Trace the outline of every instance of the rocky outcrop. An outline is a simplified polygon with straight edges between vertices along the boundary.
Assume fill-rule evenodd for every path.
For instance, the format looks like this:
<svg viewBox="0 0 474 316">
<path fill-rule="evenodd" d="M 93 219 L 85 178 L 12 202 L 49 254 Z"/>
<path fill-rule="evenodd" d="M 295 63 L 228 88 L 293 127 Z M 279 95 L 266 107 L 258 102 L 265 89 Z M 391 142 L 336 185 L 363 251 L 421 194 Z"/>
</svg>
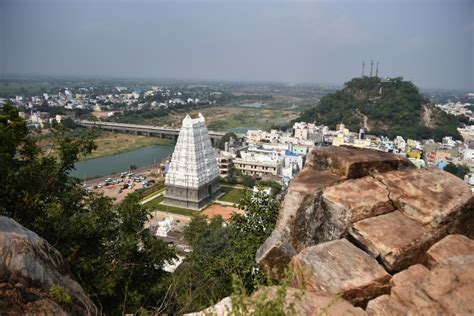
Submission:
<svg viewBox="0 0 474 316">
<path fill-rule="evenodd" d="M 341 239 L 306 248 L 292 259 L 291 266 L 294 276 L 293 286 L 323 295 L 332 294 L 339 294 L 345 299 L 356 305 L 364 305 L 368 300 L 383 294 L 388 293 L 389 289 L 388 283 L 390 279 L 390 275 L 379 265 L 375 259 L 346 240 Z"/>
<path fill-rule="evenodd" d="M 289 268 L 293 275 L 293 286 L 318 295 L 338 295 L 357 306 L 366 307 L 370 315 L 435 314 L 472 314 L 474 309 L 466 297 L 474 295 L 472 286 L 474 243 L 469 237 L 474 237 L 474 199 L 469 186 L 453 175 L 436 169 L 416 169 L 405 159 L 392 154 L 346 147 L 328 147 L 313 150 L 302 172 L 295 177 L 281 206 L 276 228 L 257 252 L 256 259 L 262 269 L 275 279 L 282 278 L 284 269 Z"/>
<path fill-rule="evenodd" d="M 436 262 L 431 261 L 432 271 L 420 264 L 414 265 L 403 271 L 394 275 L 390 282 L 392 288 L 390 295 L 383 295 L 369 302 L 366 311 L 371 315 L 472 315 L 474 311 L 474 303 L 472 299 L 474 292 L 474 253 L 472 249 L 474 241 L 464 237 L 456 236 L 449 236 L 433 246 L 428 252 L 428 256 L 436 258 Z M 453 248 L 455 241 L 457 245 Z"/>
<path fill-rule="evenodd" d="M 434 243 L 448 234 L 457 233 L 469 234 L 469 228 L 474 226 L 473 199 L 469 188 L 463 181 L 448 173 L 437 170 L 419 170 L 414 168 L 408 160 L 399 156 L 373 150 L 344 147 L 326 147 L 313 150 L 308 156 L 307 162 L 302 172 L 295 177 L 282 204 L 274 234 L 260 247 L 255 259 L 273 278 L 278 279 L 294 255 L 311 246 L 342 238 L 348 238 L 380 260 L 390 273 L 398 271 L 418 262 L 420 256 Z"/>
<path fill-rule="evenodd" d="M 33 232 L 25 228 L 13 220 L 0 215 L 0 310 L 2 315 L 95 315 L 99 313 L 96 307 L 88 297 L 80 285 L 69 276 L 66 265 L 59 252 L 46 241 Z M 62 293 L 63 300 L 59 299 L 50 293 L 52 288 Z"/>
<path fill-rule="evenodd" d="M 393 210 L 393 206 L 388 198 L 383 185 L 378 181 L 367 179 L 360 180 L 372 190 L 354 191 L 354 186 L 360 185 L 350 181 L 342 182 L 345 180 L 363 177 L 375 172 L 383 172 L 391 170 L 403 170 L 413 168 L 412 164 L 406 159 L 393 155 L 372 150 L 341 147 L 325 147 L 311 152 L 308 156 L 305 168 L 294 179 L 282 204 L 277 225 L 275 230 L 279 232 L 278 237 L 272 236 L 262 247 L 257 254 L 257 261 L 261 266 L 272 267 L 267 272 L 277 279 L 281 274 L 275 276 L 275 271 L 283 271 L 290 260 L 293 253 L 321 242 L 337 239 L 346 234 L 348 226 L 354 221 L 380 214 Z M 355 194 L 345 196 L 338 193 L 341 189 Z M 343 187 L 328 189 L 339 183 Z M 367 202 L 356 198 L 362 194 Z M 280 254 L 275 261 L 274 253 Z"/>
</svg>

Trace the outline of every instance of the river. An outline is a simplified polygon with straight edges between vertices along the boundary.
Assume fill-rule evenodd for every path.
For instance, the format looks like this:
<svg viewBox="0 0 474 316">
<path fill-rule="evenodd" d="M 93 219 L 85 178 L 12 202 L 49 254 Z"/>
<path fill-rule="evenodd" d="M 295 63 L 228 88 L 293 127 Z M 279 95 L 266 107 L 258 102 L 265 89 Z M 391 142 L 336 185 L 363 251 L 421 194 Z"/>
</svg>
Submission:
<svg viewBox="0 0 474 316">
<path fill-rule="evenodd" d="M 175 146 L 169 145 L 151 145 L 135 150 L 109 156 L 80 161 L 75 164 L 75 170 L 71 171 L 71 175 L 82 179 L 87 178 L 94 178 L 128 170 L 130 165 L 135 165 L 137 168 L 158 163 L 173 152 Z"/>
</svg>

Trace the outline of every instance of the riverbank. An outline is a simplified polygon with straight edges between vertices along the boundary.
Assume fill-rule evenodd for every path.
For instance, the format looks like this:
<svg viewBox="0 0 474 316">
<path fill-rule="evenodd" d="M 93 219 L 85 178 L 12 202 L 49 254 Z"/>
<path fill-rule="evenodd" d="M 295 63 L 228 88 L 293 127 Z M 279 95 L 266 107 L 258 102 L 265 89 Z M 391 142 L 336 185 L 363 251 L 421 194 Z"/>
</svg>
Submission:
<svg viewBox="0 0 474 316">
<path fill-rule="evenodd" d="M 98 131 L 98 134 L 95 140 L 97 147 L 90 155 L 79 157 L 79 161 L 83 161 L 120 154 L 133 151 L 150 146 L 161 145 L 171 146 L 175 143 L 169 139 L 163 139 L 156 137 L 150 137 L 139 135 Z M 48 133 L 39 137 L 37 136 L 40 146 L 46 153 L 55 155 L 55 150 L 50 151 L 50 149 L 53 144 L 52 134 Z M 74 131 L 77 135 L 78 131 Z"/>
<path fill-rule="evenodd" d="M 163 139 L 155 137 L 148 137 L 140 135 L 114 133 L 102 132 L 95 141 L 98 148 L 89 155 L 80 157 L 80 161 L 88 160 L 108 156 L 116 155 L 122 153 L 139 149 L 145 147 L 155 145 L 172 145 L 174 141 L 167 139 Z"/>
</svg>

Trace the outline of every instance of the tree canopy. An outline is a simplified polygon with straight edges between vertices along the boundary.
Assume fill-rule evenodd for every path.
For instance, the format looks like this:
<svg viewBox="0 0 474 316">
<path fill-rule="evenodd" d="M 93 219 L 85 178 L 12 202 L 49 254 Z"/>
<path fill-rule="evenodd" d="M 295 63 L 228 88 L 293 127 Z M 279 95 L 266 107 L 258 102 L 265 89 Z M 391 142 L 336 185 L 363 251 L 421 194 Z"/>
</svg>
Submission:
<svg viewBox="0 0 474 316">
<path fill-rule="evenodd" d="M 175 272 L 170 281 L 170 295 L 167 312 L 178 314 L 201 310 L 232 294 L 233 278 L 237 278 L 245 289 L 247 293 L 251 293 L 258 285 L 270 282 L 264 274 L 258 267 L 255 261 L 255 253 L 274 228 L 278 212 L 278 204 L 276 200 L 262 191 L 254 195 L 247 193 L 240 202 L 240 207 L 245 211 L 244 215 L 234 214 L 227 224 L 220 216 L 214 217 L 208 222 L 207 218 L 199 215 L 194 217 L 184 232 L 186 241 L 192 246 L 193 250 Z"/>
<path fill-rule="evenodd" d="M 0 189 L 0 214 L 12 218 L 44 238 L 59 250 L 69 265 L 74 276 L 106 314 L 119 314 L 132 312 L 158 304 L 164 293 L 161 286 L 166 274 L 161 268 L 164 262 L 175 257 L 174 250 L 162 242 L 152 237 L 143 227 L 148 215 L 147 211 L 138 204 L 138 196 L 130 195 L 119 206 L 114 206 L 111 199 L 99 194 L 85 191 L 79 184 L 79 180 L 68 175 L 69 171 L 73 169 L 79 155 L 86 155 L 96 148 L 93 134 L 89 131 L 76 136 L 66 136 L 63 125 L 58 125 L 54 131 L 54 148 L 58 155 L 51 155 L 41 149 L 29 135 L 25 122 L 10 104 L 5 104 L 0 111 Z"/>
</svg>

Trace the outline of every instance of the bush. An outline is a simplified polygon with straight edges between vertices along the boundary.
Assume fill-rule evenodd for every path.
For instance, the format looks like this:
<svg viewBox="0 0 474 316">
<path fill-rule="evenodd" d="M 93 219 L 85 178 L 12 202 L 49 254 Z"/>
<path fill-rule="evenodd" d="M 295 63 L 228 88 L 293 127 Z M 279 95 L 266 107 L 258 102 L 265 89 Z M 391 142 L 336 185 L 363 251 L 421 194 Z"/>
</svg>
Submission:
<svg viewBox="0 0 474 316">
<path fill-rule="evenodd" d="M 68 304 L 72 302 L 72 300 L 70 296 L 67 292 L 62 286 L 54 284 L 51 287 L 48 294 L 52 299 L 59 303 L 64 303 Z"/>
</svg>

